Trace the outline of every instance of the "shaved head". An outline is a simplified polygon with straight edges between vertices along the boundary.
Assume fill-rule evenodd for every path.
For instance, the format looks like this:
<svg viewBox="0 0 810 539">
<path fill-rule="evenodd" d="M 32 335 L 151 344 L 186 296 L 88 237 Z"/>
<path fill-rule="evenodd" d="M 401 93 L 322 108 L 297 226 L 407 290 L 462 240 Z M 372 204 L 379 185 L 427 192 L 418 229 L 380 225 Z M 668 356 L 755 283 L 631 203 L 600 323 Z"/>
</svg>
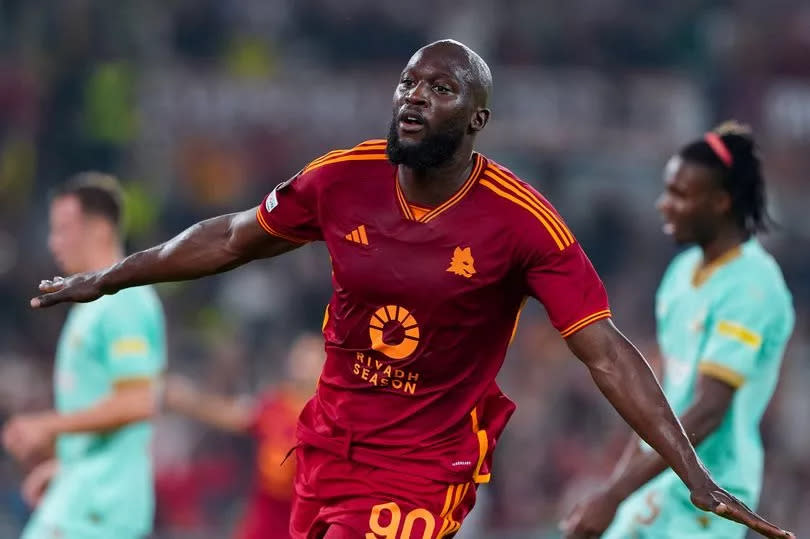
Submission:
<svg viewBox="0 0 810 539">
<path fill-rule="evenodd" d="M 469 159 L 476 134 L 486 126 L 490 115 L 487 105 L 492 87 L 491 72 L 482 58 L 468 47 L 454 40 L 441 40 L 422 47 L 413 54 L 404 68 L 394 93 L 392 119 L 389 128 L 387 155 L 392 163 L 416 170 L 426 170 L 440 166 L 455 159 Z"/>
<path fill-rule="evenodd" d="M 493 85 L 491 71 L 486 62 L 474 51 L 459 41 L 449 39 L 445 39 L 428 44 L 417 51 L 414 56 L 419 55 L 428 49 L 437 48 L 448 54 L 455 55 L 459 60 L 459 67 L 464 70 L 463 78 L 471 86 L 478 105 L 482 107 L 486 107 L 492 92 Z"/>
</svg>

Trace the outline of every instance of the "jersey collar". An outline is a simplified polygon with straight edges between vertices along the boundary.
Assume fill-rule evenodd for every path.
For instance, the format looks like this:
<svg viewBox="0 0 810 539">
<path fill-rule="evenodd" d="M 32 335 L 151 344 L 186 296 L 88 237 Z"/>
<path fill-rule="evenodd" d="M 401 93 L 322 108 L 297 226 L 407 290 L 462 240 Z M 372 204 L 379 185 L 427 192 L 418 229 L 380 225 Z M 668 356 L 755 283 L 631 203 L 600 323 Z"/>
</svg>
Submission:
<svg viewBox="0 0 810 539">
<path fill-rule="evenodd" d="M 410 220 L 424 223 L 428 222 L 458 203 L 462 199 L 467 195 L 474 185 L 484 166 L 484 158 L 477 152 L 473 154 L 474 162 L 471 173 L 459 189 L 447 200 L 443 203 L 429 211 L 417 219 L 414 215 L 402 191 L 399 183 L 397 173 L 394 177 L 395 189 L 396 195 L 400 209 L 404 217 Z"/>
</svg>

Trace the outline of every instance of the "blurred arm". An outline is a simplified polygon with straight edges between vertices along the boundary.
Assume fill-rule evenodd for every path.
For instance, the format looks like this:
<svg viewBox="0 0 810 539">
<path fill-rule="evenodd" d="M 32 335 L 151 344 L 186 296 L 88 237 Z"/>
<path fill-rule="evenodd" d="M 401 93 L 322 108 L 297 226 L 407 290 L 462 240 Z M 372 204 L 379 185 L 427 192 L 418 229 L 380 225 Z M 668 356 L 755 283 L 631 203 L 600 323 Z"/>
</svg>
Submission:
<svg viewBox="0 0 810 539">
<path fill-rule="evenodd" d="M 659 453 L 690 489 L 713 485 L 712 481 L 696 454 L 680 423 L 668 403 L 651 369 L 641 354 L 616 328 L 610 320 L 602 320 L 589 325 L 570 336 L 567 340 L 568 347 L 587 366 L 596 385 L 619 413 L 636 432 Z"/>
<path fill-rule="evenodd" d="M 41 463 L 29 472 L 23 481 L 21 489 L 23 498 L 30 507 L 34 508 L 38 506 L 50 482 L 57 473 L 59 469 L 59 465 L 57 459 L 51 459 Z"/>
<path fill-rule="evenodd" d="M 190 382 L 182 377 L 174 376 L 169 376 L 166 381 L 165 394 L 165 405 L 171 411 L 185 415 L 215 428 L 236 433 L 245 433 L 249 430 L 252 420 L 252 412 L 251 408 L 238 400 L 200 391 Z"/>
<path fill-rule="evenodd" d="M 66 301 L 91 301 L 105 294 L 112 294 L 124 288 L 160 282 L 176 281 L 193 279 L 226 271 L 256 259 L 272 257 L 291 250 L 302 245 L 268 234 L 256 220 L 257 208 L 241 212 L 225 215 L 199 222 L 165 243 L 130 255 L 118 263 L 102 271 L 75 275 L 64 279 L 58 278 L 53 281 L 44 281 L 40 286 L 40 290 L 47 293 L 32 300 L 32 307 L 45 307 Z"/>
<path fill-rule="evenodd" d="M 692 444 L 696 447 L 720 425 L 732 401 L 735 388 L 715 378 L 703 375 L 698 380 L 696 400 L 681 418 L 681 422 Z M 668 465 L 656 452 L 642 452 L 636 439 L 630 441 L 634 448 L 627 451 L 625 457 L 617 465 L 606 487 L 611 497 L 621 501 L 666 469 Z"/>
<path fill-rule="evenodd" d="M 155 415 L 157 408 L 157 401 L 153 379 L 133 379 L 120 381 L 115 384 L 111 394 L 89 408 L 71 413 L 46 412 L 42 418 L 52 435 L 80 432 L 100 432 L 114 430 L 131 423 L 150 419 Z"/>
<path fill-rule="evenodd" d="M 145 420 L 153 416 L 156 410 L 156 396 L 151 379 L 131 379 L 117 383 L 110 395 L 86 409 L 70 413 L 63 413 L 52 411 L 19 415 L 10 419 L 3 429 L 3 442 L 7 450 L 23 463 L 27 463 L 33 460 L 41 460 L 42 456 L 51 453 L 55 438 L 59 435 L 65 433 L 110 431 L 134 422 Z"/>
</svg>

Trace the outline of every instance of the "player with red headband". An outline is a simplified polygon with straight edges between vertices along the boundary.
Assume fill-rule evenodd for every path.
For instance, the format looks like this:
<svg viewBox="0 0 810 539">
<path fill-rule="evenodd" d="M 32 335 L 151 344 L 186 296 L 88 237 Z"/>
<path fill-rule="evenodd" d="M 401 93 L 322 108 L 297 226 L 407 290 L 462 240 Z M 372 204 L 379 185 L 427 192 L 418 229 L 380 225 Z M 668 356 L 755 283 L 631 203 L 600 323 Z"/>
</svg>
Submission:
<svg viewBox="0 0 810 539">
<path fill-rule="evenodd" d="M 754 237 L 767 227 L 764 178 L 750 129 L 730 122 L 684 147 L 670 160 L 665 173 L 665 190 L 656 204 L 666 223 L 663 230 L 679 244 L 695 243 L 673 260 L 664 276 L 655 301 L 659 341 L 665 365 L 664 389 L 700 456 L 719 484 L 752 507 L 760 497 L 764 453 L 758 425 L 778 382 L 782 354 L 794 324 L 793 302 L 777 264 Z M 611 539 L 681 537 L 713 539 L 741 539 L 747 530 L 743 526 L 699 511 L 689 503 L 689 491 L 658 455 L 634 438 L 610 479 L 591 498 L 577 507 L 564 525 L 570 537 L 598 536 L 614 521 L 603 537 Z"/>
</svg>

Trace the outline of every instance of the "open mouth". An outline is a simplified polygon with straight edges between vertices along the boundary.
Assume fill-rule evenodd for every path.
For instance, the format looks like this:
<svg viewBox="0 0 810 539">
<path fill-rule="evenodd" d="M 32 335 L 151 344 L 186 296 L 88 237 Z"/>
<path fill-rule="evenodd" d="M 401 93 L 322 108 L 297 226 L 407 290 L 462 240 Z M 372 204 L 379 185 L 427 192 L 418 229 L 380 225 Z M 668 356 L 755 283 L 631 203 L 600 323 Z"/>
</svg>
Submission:
<svg viewBox="0 0 810 539">
<path fill-rule="evenodd" d="M 420 113 L 406 111 L 399 114 L 398 119 L 398 126 L 401 131 L 410 133 L 414 133 L 423 130 L 426 122 Z"/>
</svg>

